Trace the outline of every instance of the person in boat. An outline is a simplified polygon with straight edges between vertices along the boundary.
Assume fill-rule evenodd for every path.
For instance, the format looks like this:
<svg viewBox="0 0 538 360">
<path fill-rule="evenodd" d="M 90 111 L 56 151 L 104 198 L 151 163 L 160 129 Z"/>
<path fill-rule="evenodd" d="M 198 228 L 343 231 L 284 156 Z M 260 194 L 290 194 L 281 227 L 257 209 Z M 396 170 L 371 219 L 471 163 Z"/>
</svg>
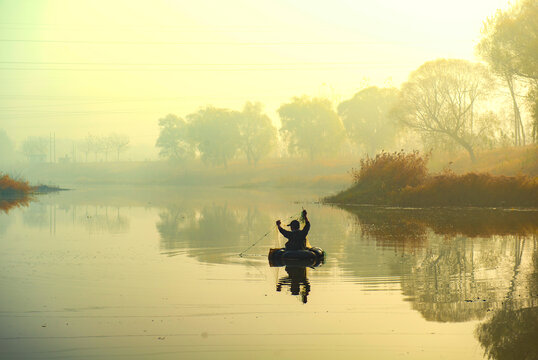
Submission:
<svg viewBox="0 0 538 360">
<path fill-rule="evenodd" d="M 280 233 L 288 240 L 285 245 L 285 250 L 303 250 L 307 249 L 307 241 L 306 237 L 309 231 L 310 227 L 310 223 L 307 217 L 307 211 L 303 209 L 302 216 L 305 222 L 305 225 L 301 231 L 300 228 L 300 224 L 298 220 L 291 221 L 288 225 L 290 227 L 291 231 L 286 230 L 281 227 L 281 220 L 276 221 L 276 224 Z"/>
</svg>

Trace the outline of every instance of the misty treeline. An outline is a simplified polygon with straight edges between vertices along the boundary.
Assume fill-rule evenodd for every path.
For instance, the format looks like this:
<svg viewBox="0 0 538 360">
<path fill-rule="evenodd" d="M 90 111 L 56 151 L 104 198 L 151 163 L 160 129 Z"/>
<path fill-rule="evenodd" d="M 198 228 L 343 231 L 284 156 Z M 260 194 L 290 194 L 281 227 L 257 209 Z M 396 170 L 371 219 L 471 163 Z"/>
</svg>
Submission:
<svg viewBox="0 0 538 360">
<path fill-rule="evenodd" d="M 101 136 L 89 134 L 82 140 L 66 139 L 57 139 L 51 135 L 47 136 L 31 136 L 24 139 L 17 148 L 14 142 L 10 139 L 6 132 L 0 129 L 0 154 L 6 155 L 6 159 L 19 154 L 23 155 L 30 162 L 78 162 L 82 161 L 86 162 L 93 161 L 120 161 L 120 155 L 128 149 L 130 142 L 129 137 L 122 134 L 112 133 L 105 136 Z"/>
<path fill-rule="evenodd" d="M 183 118 L 171 114 L 159 120 L 160 135 L 156 143 L 162 157 L 178 161 L 199 157 L 204 162 L 214 165 L 225 165 L 234 157 L 243 156 L 253 165 L 261 158 L 280 150 L 280 154 L 305 156 L 312 159 L 346 153 L 373 154 L 382 150 L 389 150 L 401 145 L 401 139 L 417 134 L 424 148 L 447 152 L 466 151 L 473 162 L 476 158 L 476 149 L 511 145 L 520 146 L 529 141 L 520 108 L 522 102 L 530 111 L 530 142 L 538 142 L 538 21 L 538 3 L 534 0 L 524 0 L 504 11 L 500 10 L 485 21 L 476 51 L 486 64 L 457 59 L 439 59 L 426 62 L 410 74 L 408 79 L 399 89 L 370 87 L 361 90 L 335 107 L 329 100 L 321 98 L 295 97 L 277 109 L 281 125 L 278 131 L 265 113 L 261 104 L 246 103 L 242 111 L 238 111 L 208 106 Z M 502 111 L 508 97 L 511 116 Z"/>
<path fill-rule="evenodd" d="M 128 148 L 130 141 L 128 136 L 113 133 L 107 136 L 97 136 L 88 134 L 80 144 L 79 147 L 79 151 L 83 153 L 85 161 L 88 161 L 88 156 L 93 153 L 94 160 L 97 161 L 100 154 L 103 161 L 109 161 L 111 156 L 116 161 L 120 161 L 120 154 Z"/>
</svg>

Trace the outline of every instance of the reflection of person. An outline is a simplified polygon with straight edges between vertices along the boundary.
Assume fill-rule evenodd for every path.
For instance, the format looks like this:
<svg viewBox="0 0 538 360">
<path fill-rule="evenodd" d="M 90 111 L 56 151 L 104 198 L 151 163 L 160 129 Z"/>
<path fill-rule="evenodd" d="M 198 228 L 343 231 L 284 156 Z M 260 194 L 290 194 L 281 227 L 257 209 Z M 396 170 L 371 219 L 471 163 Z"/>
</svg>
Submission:
<svg viewBox="0 0 538 360">
<path fill-rule="evenodd" d="M 309 294 L 310 290 L 310 284 L 307 278 L 306 267 L 302 267 L 286 266 L 285 270 L 288 274 L 288 277 L 281 278 L 278 283 L 276 289 L 279 293 L 281 290 L 283 285 L 290 285 L 290 291 L 292 295 L 301 295 L 301 299 L 303 303 L 307 303 L 307 298 Z M 301 285 L 304 285 L 303 289 L 301 291 Z"/>
<path fill-rule="evenodd" d="M 295 220 L 291 221 L 288 225 L 291 229 L 291 231 L 287 231 L 281 227 L 281 222 L 279 219 L 276 223 L 279 231 L 284 237 L 288 239 L 285 245 L 286 250 L 302 250 L 306 249 L 306 244 L 307 242 L 306 237 L 309 231 L 310 227 L 310 223 L 308 219 L 306 210 L 302 210 L 302 216 L 305 222 L 305 225 L 301 231 L 299 221 Z"/>
</svg>

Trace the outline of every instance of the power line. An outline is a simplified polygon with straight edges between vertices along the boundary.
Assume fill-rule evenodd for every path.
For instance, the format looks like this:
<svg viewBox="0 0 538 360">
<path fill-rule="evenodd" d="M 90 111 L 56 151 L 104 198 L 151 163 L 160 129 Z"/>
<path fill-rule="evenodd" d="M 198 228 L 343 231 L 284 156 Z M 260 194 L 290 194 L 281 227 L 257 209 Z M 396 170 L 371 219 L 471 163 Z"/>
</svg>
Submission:
<svg viewBox="0 0 538 360">
<path fill-rule="evenodd" d="M 21 67 L 4 67 L 0 68 L 0 71 L 26 71 L 30 70 L 35 71 L 72 71 L 91 72 L 100 71 L 109 72 L 150 71 L 173 71 L 202 72 L 206 71 L 219 72 L 232 72 L 255 71 L 325 71 L 343 69 L 357 69 L 360 67 L 348 65 L 346 66 L 307 67 L 272 67 L 228 68 L 65 68 Z M 390 69 L 399 69 L 403 66 L 394 64 L 371 64 L 370 67 Z"/>
<path fill-rule="evenodd" d="M 14 99 L 18 102 L 17 98 L 21 98 L 26 101 L 26 100 L 31 99 L 35 101 L 44 101 L 51 102 L 49 101 L 78 100 L 95 99 L 93 103 L 98 102 L 106 103 L 109 102 L 126 102 L 157 101 L 170 101 L 194 98 L 239 98 L 247 96 L 252 96 L 252 93 L 242 95 L 224 96 L 216 94 L 210 95 L 186 95 L 170 97 L 157 97 L 153 98 L 149 97 L 136 97 L 90 96 L 54 95 L 38 95 L 16 94 L 0 94 L 0 98 Z M 288 96 L 288 94 L 272 93 L 258 93 L 254 96 L 275 97 Z M 81 103 L 70 103 L 76 105 Z"/>
<path fill-rule="evenodd" d="M 62 43 L 85 44 L 110 45 L 205 45 L 228 46 L 232 45 L 265 46 L 296 45 L 403 45 L 424 44 L 424 42 L 396 41 L 269 41 L 263 42 L 241 41 L 222 41 L 218 42 L 214 41 L 109 41 L 87 40 L 48 40 L 26 39 L 0 39 L 0 42 L 44 43 Z"/>
<path fill-rule="evenodd" d="M 220 30 L 225 29 L 243 29 L 246 31 L 250 31 L 255 29 L 266 30 L 275 30 L 275 28 L 270 26 L 250 25 L 177 25 L 147 24 L 117 25 L 119 24 L 107 24 L 106 29 L 99 25 L 93 26 L 83 26 L 79 24 L 68 24 L 46 23 L 27 23 L 1 22 L 0 27 L 11 27 L 40 28 L 44 27 L 49 28 L 65 29 L 98 30 L 108 31 L 110 29 L 125 29 L 129 30 L 136 29 L 170 29 L 174 30 L 197 29 L 216 29 Z"/>
<path fill-rule="evenodd" d="M 0 61 L 0 64 L 18 64 L 41 65 L 105 65 L 130 66 L 254 66 L 291 65 L 354 65 L 389 65 L 393 63 L 366 62 L 351 61 L 349 62 L 278 62 L 256 63 L 136 63 L 114 62 L 50 62 L 28 61 Z"/>
</svg>

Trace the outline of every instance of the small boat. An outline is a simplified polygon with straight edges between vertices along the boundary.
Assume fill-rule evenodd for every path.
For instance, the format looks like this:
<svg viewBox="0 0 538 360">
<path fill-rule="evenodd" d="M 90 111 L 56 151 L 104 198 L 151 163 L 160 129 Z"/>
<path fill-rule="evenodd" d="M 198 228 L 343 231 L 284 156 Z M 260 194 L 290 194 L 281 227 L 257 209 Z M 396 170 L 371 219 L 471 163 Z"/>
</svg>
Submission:
<svg viewBox="0 0 538 360">
<path fill-rule="evenodd" d="M 313 247 L 302 250 L 287 250 L 284 248 L 276 248 L 270 249 L 268 256 L 270 267 L 292 266 L 303 266 L 316 267 L 324 262 L 325 252 L 321 248 Z"/>
</svg>

